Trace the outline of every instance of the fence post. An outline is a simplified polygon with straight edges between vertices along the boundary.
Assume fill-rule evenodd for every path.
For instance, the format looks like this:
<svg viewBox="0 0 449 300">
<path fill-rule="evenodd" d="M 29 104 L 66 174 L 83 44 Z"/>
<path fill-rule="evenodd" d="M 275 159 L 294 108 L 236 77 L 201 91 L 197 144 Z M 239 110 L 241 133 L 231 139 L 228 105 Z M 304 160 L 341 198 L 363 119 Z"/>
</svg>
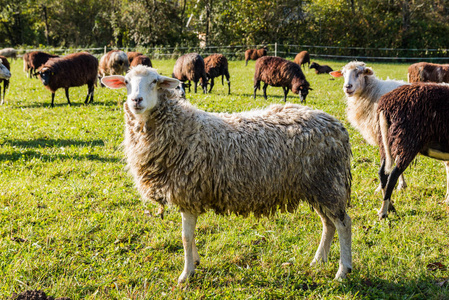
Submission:
<svg viewBox="0 0 449 300">
<path fill-rule="evenodd" d="M 277 56 L 277 42 L 275 42 L 275 55 L 273 56 Z"/>
<path fill-rule="evenodd" d="M 107 50 L 107 46 L 104 46 L 104 55 L 105 55 Z"/>
</svg>

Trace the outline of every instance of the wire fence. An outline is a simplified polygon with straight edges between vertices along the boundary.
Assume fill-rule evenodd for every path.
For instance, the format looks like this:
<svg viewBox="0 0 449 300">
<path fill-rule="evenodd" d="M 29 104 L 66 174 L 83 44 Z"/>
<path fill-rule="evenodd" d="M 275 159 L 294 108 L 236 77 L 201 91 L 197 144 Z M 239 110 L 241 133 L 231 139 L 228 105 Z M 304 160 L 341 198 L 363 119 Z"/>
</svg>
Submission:
<svg viewBox="0 0 449 300">
<path fill-rule="evenodd" d="M 264 44 L 263 46 L 267 47 L 268 55 L 278 56 L 286 58 L 293 58 L 299 51 L 307 50 L 311 57 L 320 59 L 341 60 L 347 60 L 386 61 L 393 62 L 420 61 L 444 62 L 449 60 L 449 49 L 432 48 L 426 49 L 415 49 L 395 48 L 351 47 L 328 46 L 316 45 L 294 45 L 273 43 L 275 44 Z M 119 49 L 125 51 L 139 51 L 149 56 L 154 59 L 175 59 L 186 53 L 195 52 L 205 56 L 215 53 L 221 53 L 231 60 L 243 60 L 245 51 L 252 48 L 260 48 L 262 45 L 233 45 L 231 46 L 179 47 L 163 47 L 165 46 L 153 47 L 121 48 L 102 47 L 88 48 L 55 48 L 35 49 L 16 49 L 21 53 L 36 51 L 47 51 L 53 53 L 62 55 L 82 51 L 87 51 L 97 56 L 101 56 L 108 51 L 115 49 Z"/>
</svg>

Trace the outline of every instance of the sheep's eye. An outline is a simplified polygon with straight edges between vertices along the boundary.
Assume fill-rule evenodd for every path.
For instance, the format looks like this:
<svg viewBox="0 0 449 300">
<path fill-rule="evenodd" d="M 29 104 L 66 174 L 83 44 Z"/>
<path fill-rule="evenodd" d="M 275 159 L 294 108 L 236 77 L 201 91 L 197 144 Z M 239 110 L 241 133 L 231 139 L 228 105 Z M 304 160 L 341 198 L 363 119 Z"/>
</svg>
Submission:
<svg viewBox="0 0 449 300">
<path fill-rule="evenodd" d="M 153 80 L 152 84 L 154 84 L 158 81 L 156 80 L 157 79 Z"/>
<path fill-rule="evenodd" d="M 127 85 L 129 83 L 128 80 L 126 80 L 123 82 Z"/>
</svg>

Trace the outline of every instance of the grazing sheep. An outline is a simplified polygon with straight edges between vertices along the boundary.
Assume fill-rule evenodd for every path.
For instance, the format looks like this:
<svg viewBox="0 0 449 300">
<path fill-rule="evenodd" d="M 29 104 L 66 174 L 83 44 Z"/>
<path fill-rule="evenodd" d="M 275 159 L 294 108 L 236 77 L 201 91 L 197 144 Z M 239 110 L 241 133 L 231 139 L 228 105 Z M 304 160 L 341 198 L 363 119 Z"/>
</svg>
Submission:
<svg viewBox="0 0 449 300">
<path fill-rule="evenodd" d="M 249 49 L 245 51 L 245 66 L 247 66 L 248 60 L 256 60 L 259 58 L 267 55 L 267 48 L 265 47 L 258 49 Z"/>
<path fill-rule="evenodd" d="M 0 50 L 0 56 L 8 57 L 15 60 L 17 57 L 17 50 L 13 48 L 5 48 Z"/>
<path fill-rule="evenodd" d="M 254 100 L 256 97 L 256 92 L 258 88 L 260 91 L 260 81 L 264 81 L 263 91 L 265 100 L 267 99 L 266 90 L 268 85 L 276 87 L 282 87 L 284 92 L 284 101 L 285 103 L 288 92 L 290 88 L 294 94 L 299 94 L 301 102 L 305 101 L 309 91 L 312 90 L 303 73 L 300 66 L 297 64 L 279 57 L 266 56 L 256 60 L 254 80 Z"/>
<path fill-rule="evenodd" d="M 137 52 L 127 52 L 128 62 L 129 60 L 129 64 L 131 67 L 131 64 L 134 58 L 140 55 L 143 55 L 143 53 Z"/>
<path fill-rule="evenodd" d="M 150 67 L 152 67 L 152 65 L 151 61 L 149 57 L 144 55 L 139 55 L 135 57 L 131 60 L 130 67 L 134 67 L 138 65 L 142 65 Z"/>
<path fill-rule="evenodd" d="M 319 65 L 318 63 L 314 62 L 313 61 L 309 68 L 310 69 L 315 69 L 315 73 L 318 74 L 327 74 L 333 71 L 333 69 L 327 65 Z"/>
<path fill-rule="evenodd" d="M 410 65 L 408 69 L 408 83 L 422 82 L 449 83 L 449 65 L 447 64 L 443 65 L 424 62 L 421 62 Z"/>
<path fill-rule="evenodd" d="M 69 97 L 69 88 L 81 86 L 87 84 L 88 86 L 88 93 L 84 103 L 89 103 L 93 102 L 94 92 L 94 85 L 96 84 L 98 71 L 98 61 L 96 57 L 86 52 L 81 52 L 72 54 L 59 58 L 53 58 L 49 60 L 40 68 L 38 73 L 42 82 L 47 89 L 51 91 L 52 95 L 51 107 L 54 107 L 54 98 L 56 90 L 60 88 L 65 88 L 66 96 L 69 105 L 71 105 Z"/>
<path fill-rule="evenodd" d="M 212 54 L 204 59 L 206 76 L 209 81 L 210 78 L 210 86 L 209 93 L 211 92 L 214 85 L 214 78 L 222 75 L 222 86 L 223 84 L 223 78 L 225 75 L 227 80 L 228 86 L 228 94 L 230 94 L 230 77 L 228 69 L 228 62 L 225 56 L 221 54 Z"/>
<path fill-rule="evenodd" d="M 339 121 L 326 113 L 296 104 L 272 105 L 267 109 L 233 114 L 204 112 L 194 107 L 187 101 L 178 99 L 171 90 L 180 84 L 177 80 L 161 76 L 153 69 L 137 65 L 125 76 L 109 76 L 102 79 L 103 84 L 111 88 L 127 88 L 128 94 L 124 107 L 126 124 L 124 146 L 128 168 L 133 177 L 138 190 L 145 199 L 176 206 L 180 209 L 182 217 L 182 236 L 185 258 L 184 270 L 177 282 L 183 282 L 193 275 L 200 259 L 194 240 L 194 233 L 198 215 L 210 210 L 225 215 L 231 213 L 246 216 L 252 213 L 256 216 L 271 215 L 279 208 L 283 211 L 293 212 L 302 200 L 307 201 L 321 217 L 323 225 L 322 240 L 311 264 L 327 260 L 332 240 L 336 229 L 340 240 L 340 266 L 335 278 L 345 278 L 352 268 L 351 247 L 351 219 L 346 213 L 346 206 L 350 199 L 351 180 L 350 167 L 351 152 L 348 133 Z"/>
<path fill-rule="evenodd" d="M 107 53 L 101 57 L 98 68 L 100 77 L 103 77 L 107 75 L 116 75 L 123 74 L 127 72 L 129 68 L 129 62 L 126 53 L 120 50 L 112 50 Z"/>
<path fill-rule="evenodd" d="M 37 73 L 34 73 L 51 58 L 55 58 L 60 56 L 47 53 L 39 51 L 35 51 L 24 54 L 23 58 L 24 66 L 24 72 L 26 72 L 30 79 L 33 76 L 37 78 Z"/>
<path fill-rule="evenodd" d="M 9 62 L 5 56 L 0 56 L 0 83 L 3 82 L 3 94 L 1 94 L 1 88 L 0 86 L 0 91 L 1 99 L 0 104 L 3 105 L 4 103 L 5 96 L 6 90 L 7 89 L 9 85 L 9 81 L 11 77 L 10 66 Z"/>
<path fill-rule="evenodd" d="M 300 51 L 296 56 L 294 60 L 295 63 L 303 67 L 304 69 L 304 66 L 307 62 L 309 67 L 310 67 L 310 56 L 308 52 L 309 51 Z"/>
<path fill-rule="evenodd" d="M 408 84 L 406 82 L 387 79 L 388 80 L 381 80 L 376 77 L 372 69 L 366 66 L 364 62 L 353 61 L 344 66 L 342 71 L 331 72 L 330 75 L 337 77 L 344 76 L 343 90 L 347 97 L 347 117 L 349 122 L 361 133 L 363 137 L 370 145 L 379 146 L 378 136 L 380 131 L 379 122 L 379 116 L 377 110 L 378 102 L 381 96 L 402 85 Z M 399 181 L 398 189 L 404 189 L 407 185 L 402 174 Z M 380 184 L 376 191 L 382 190 Z"/>
<path fill-rule="evenodd" d="M 183 86 L 184 90 L 186 85 L 184 83 L 186 81 L 190 82 L 187 84 L 190 93 L 191 80 L 194 82 L 194 86 L 195 94 L 197 91 L 197 85 L 199 80 L 201 79 L 201 85 L 203 89 L 203 93 L 207 93 L 207 76 L 205 70 L 205 64 L 203 58 L 199 54 L 195 53 L 189 53 L 183 55 L 177 59 L 173 71 L 172 77 L 177 79 L 183 83 Z"/>
<path fill-rule="evenodd" d="M 381 97 L 377 109 L 379 116 L 380 129 L 379 140 L 381 144 L 380 150 L 381 162 L 379 173 L 383 194 L 383 205 L 379 212 L 380 219 L 386 217 L 389 209 L 395 211 L 391 201 L 391 195 L 398 178 L 419 153 L 432 158 L 446 161 L 447 181 L 448 188 L 445 202 L 449 204 L 449 167 L 447 163 L 449 159 L 449 85 L 416 83 L 414 84 L 401 86 Z M 393 160 L 396 165 L 392 170 Z"/>
</svg>

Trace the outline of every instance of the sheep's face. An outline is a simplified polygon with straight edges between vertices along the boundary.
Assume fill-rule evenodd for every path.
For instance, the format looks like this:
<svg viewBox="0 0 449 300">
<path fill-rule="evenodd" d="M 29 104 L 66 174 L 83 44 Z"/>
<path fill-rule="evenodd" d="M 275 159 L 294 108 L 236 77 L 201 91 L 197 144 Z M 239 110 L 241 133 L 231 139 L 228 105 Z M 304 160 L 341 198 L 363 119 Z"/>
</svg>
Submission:
<svg viewBox="0 0 449 300">
<path fill-rule="evenodd" d="M 292 82 L 292 92 L 299 95 L 301 102 L 305 101 L 308 94 L 309 90 L 313 90 L 311 89 L 309 84 L 306 80 L 294 79 Z"/>
<path fill-rule="evenodd" d="M 158 101 L 158 96 L 162 89 L 174 89 L 181 83 L 176 79 L 171 78 L 159 75 L 155 69 L 139 65 L 131 70 L 126 76 L 115 75 L 103 77 L 101 80 L 104 85 L 110 88 L 120 88 L 127 87 L 127 103 L 130 110 L 136 115 L 142 115 L 148 112 L 156 106 Z"/>
<path fill-rule="evenodd" d="M 343 90 L 348 97 L 351 97 L 355 95 L 360 95 L 365 87 L 366 80 L 368 76 L 373 76 L 374 74 L 373 70 L 369 67 L 365 67 L 365 63 L 350 63 L 342 69 L 342 73 L 344 77 L 344 81 Z"/>
<path fill-rule="evenodd" d="M 7 69 L 5 65 L 3 65 L 1 58 L 0 61 L 0 79 L 10 79 L 11 75 L 11 72 Z"/>
<path fill-rule="evenodd" d="M 38 74 L 44 86 L 48 86 L 50 83 L 51 76 L 53 75 L 52 71 L 50 69 L 44 68 L 40 70 L 39 70 Z"/>
</svg>

